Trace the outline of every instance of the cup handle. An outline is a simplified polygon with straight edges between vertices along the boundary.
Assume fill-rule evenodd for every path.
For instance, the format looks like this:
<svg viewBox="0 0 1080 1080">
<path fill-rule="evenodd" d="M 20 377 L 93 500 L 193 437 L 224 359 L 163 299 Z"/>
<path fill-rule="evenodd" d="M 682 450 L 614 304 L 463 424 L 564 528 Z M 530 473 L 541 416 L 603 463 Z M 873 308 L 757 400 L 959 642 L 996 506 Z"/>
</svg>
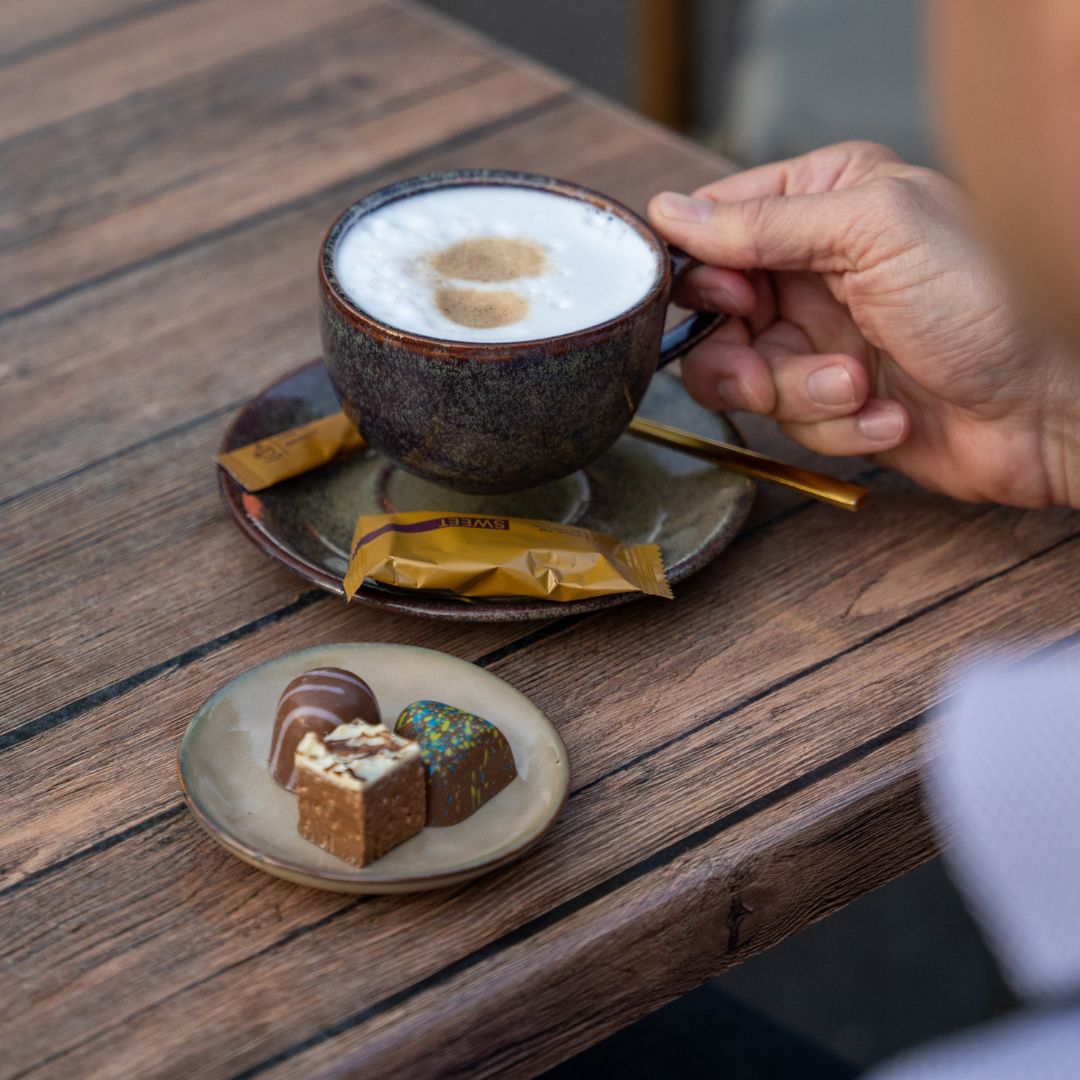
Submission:
<svg viewBox="0 0 1080 1080">
<path fill-rule="evenodd" d="M 726 314 L 698 312 L 691 315 L 665 332 L 662 338 L 657 368 L 663 367 L 684 354 L 718 328 L 727 318 Z M 671 261 L 673 280 L 676 281 L 698 263 L 682 250 L 669 246 L 668 250 Z"/>
</svg>

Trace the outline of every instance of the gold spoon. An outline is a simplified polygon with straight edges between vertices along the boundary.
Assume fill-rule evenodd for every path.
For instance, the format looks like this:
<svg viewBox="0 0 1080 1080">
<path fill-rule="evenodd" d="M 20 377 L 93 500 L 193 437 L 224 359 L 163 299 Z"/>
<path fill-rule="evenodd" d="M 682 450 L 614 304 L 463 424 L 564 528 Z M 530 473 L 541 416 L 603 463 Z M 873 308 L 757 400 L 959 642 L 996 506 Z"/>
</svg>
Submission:
<svg viewBox="0 0 1080 1080">
<path fill-rule="evenodd" d="M 343 413 L 337 413 L 219 455 L 216 460 L 249 492 L 256 492 L 367 446 Z M 849 510 L 858 510 L 869 494 L 868 489 L 778 461 L 752 451 L 699 436 L 637 416 L 627 429 L 637 437 L 693 455 L 736 472 L 788 486 L 818 499 Z"/>
<path fill-rule="evenodd" d="M 789 487 L 827 503 L 851 511 L 859 510 L 871 492 L 867 488 L 782 462 L 747 449 L 700 436 L 641 417 L 635 417 L 629 427 L 630 433 L 645 440 L 681 451 L 739 473 Z"/>
</svg>

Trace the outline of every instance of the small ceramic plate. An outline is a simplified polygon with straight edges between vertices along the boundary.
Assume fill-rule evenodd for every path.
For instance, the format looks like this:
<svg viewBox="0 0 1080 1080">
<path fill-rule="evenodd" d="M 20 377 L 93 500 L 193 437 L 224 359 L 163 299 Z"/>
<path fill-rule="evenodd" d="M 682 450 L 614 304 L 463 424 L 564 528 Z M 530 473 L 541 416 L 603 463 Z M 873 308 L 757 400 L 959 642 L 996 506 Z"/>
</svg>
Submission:
<svg viewBox="0 0 1080 1080">
<path fill-rule="evenodd" d="M 554 483 L 511 495 L 466 495 L 420 480 L 369 452 L 323 467 L 252 495 L 218 467 L 222 498 L 242 531 L 264 552 L 319 587 L 340 594 L 354 525 L 358 515 L 417 510 L 503 515 L 564 522 L 607 533 L 629 543 L 658 542 L 672 585 L 700 569 L 730 544 L 751 509 L 753 482 L 690 456 L 625 435 L 587 469 Z M 430 593 L 384 588 L 368 582 L 355 594 L 358 602 L 426 617 L 478 621 L 512 621 L 571 615 L 617 605 L 641 597 L 632 593 L 561 603 L 538 600 L 467 600 Z M 221 444 L 222 453 L 337 411 L 338 401 L 320 360 L 304 366 L 262 392 L 238 414 Z M 696 405 L 675 377 L 662 371 L 654 377 L 639 414 L 711 438 L 742 443 L 730 420 Z"/>
<path fill-rule="evenodd" d="M 187 728 L 179 750 L 180 783 L 187 803 L 198 821 L 222 846 L 257 868 L 292 882 L 334 891 L 357 893 L 401 893 L 459 884 L 512 861 L 541 839 L 564 806 L 570 784 L 566 749 L 553 726 L 528 698 L 494 675 L 449 654 L 412 646 L 381 644 L 337 644 L 294 652 L 252 669 L 229 682 L 204 704 Z M 266 766 L 278 698 L 289 681 L 309 668 L 330 665 L 354 671 L 371 685 L 386 721 L 392 721 L 411 702 L 430 697 L 480 715 L 497 725 L 509 741 L 519 773 L 515 780 L 464 821 L 451 827 L 424 828 L 419 834 L 361 870 L 303 840 L 297 831 L 297 798 L 273 780 Z"/>
</svg>

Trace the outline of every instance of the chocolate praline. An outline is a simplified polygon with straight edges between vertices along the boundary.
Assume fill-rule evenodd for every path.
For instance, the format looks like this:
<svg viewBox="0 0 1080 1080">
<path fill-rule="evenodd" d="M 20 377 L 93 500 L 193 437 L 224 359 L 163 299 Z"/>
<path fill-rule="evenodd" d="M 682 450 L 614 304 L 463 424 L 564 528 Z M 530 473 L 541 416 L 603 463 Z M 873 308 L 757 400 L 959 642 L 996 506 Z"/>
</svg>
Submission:
<svg viewBox="0 0 1080 1080">
<path fill-rule="evenodd" d="M 275 718 L 268 763 L 269 770 L 276 781 L 290 791 L 296 791 L 297 777 L 294 760 L 297 747 L 308 730 L 323 737 L 339 725 L 354 722 L 381 724 L 381 715 L 375 695 L 364 680 L 350 671 L 334 667 L 320 667 L 304 672 L 286 686 L 279 700 Z"/>
<path fill-rule="evenodd" d="M 503 733 L 493 724 L 475 715 L 437 701 L 421 700 L 407 707 L 399 716 L 394 726 L 394 732 L 418 742 L 427 778 L 427 809 L 426 824 L 430 826 L 448 826 L 463 821 L 515 779 L 517 771 L 512 749 Z"/>
</svg>

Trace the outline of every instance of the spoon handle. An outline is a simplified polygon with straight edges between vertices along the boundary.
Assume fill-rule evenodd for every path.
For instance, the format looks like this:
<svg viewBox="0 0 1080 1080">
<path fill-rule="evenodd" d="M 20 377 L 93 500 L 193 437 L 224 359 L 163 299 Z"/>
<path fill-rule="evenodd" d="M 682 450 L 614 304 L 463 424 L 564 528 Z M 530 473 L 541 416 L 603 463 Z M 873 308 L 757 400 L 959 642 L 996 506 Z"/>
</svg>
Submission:
<svg viewBox="0 0 1080 1080">
<path fill-rule="evenodd" d="M 869 495 L 869 489 L 771 458 L 753 451 L 697 435 L 640 417 L 635 417 L 628 428 L 631 434 L 654 443 L 676 449 L 739 473 L 789 487 L 827 503 L 852 511 L 859 510 Z"/>
</svg>

